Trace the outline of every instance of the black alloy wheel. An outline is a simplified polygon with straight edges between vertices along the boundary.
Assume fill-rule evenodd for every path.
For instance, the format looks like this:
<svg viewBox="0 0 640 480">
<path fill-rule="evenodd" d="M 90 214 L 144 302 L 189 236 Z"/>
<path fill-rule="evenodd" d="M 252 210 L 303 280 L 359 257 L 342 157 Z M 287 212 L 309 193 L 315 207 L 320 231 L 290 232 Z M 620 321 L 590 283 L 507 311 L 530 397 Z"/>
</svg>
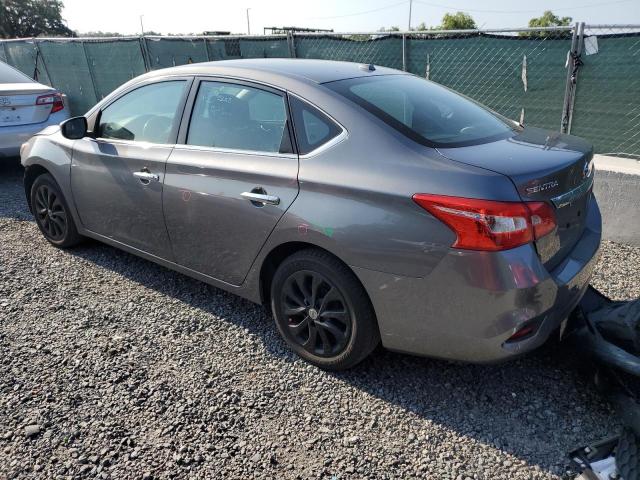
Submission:
<svg viewBox="0 0 640 480">
<path fill-rule="evenodd" d="M 30 205 L 38 227 L 48 241 L 57 247 L 64 248 L 73 246 L 81 242 L 83 238 L 78 232 L 67 203 L 57 183 L 50 174 L 42 174 L 36 178 L 31 186 L 30 197 Z"/>
<path fill-rule="evenodd" d="M 320 273 L 308 270 L 301 270 L 291 275 L 286 279 L 283 287 L 281 300 L 284 307 L 284 314 L 287 318 L 287 325 L 290 337 L 311 354 L 323 357 L 332 357 L 344 350 L 350 338 L 352 329 L 352 316 L 346 301 L 341 293 L 335 285 Z"/>
<path fill-rule="evenodd" d="M 35 203 L 33 207 L 39 225 L 45 233 L 47 237 L 53 241 L 59 241 L 64 238 L 68 228 L 67 217 L 67 213 L 57 193 L 49 186 L 45 184 L 40 184 L 35 191 Z"/>
<path fill-rule="evenodd" d="M 380 342 L 380 336 L 374 310 L 366 291 L 351 269 L 336 257 L 322 249 L 308 248 L 296 252 L 283 260 L 276 270 L 271 282 L 271 305 L 277 328 L 289 347 L 305 360 L 326 370 L 342 370 L 352 367 L 368 356 Z"/>
</svg>

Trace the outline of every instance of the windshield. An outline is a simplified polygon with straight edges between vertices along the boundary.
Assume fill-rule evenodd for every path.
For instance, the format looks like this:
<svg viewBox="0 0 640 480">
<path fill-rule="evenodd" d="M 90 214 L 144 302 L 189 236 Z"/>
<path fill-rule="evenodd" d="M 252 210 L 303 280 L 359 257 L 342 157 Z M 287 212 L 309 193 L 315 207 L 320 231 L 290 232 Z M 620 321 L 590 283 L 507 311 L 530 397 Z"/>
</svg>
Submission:
<svg viewBox="0 0 640 480">
<path fill-rule="evenodd" d="M 0 61 L 0 83 L 34 83 L 31 79 L 17 70 L 4 63 Z"/>
<path fill-rule="evenodd" d="M 422 144 L 435 147 L 445 147 L 465 146 L 492 141 L 512 135 L 515 124 L 511 125 L 507 120 L 474 102 L 444 87 L 412 75 L 391 75 L 387 76 L 361 77 L 324 84 L 329 88 L 350 99 L 407 136 Z"/>
</svg>

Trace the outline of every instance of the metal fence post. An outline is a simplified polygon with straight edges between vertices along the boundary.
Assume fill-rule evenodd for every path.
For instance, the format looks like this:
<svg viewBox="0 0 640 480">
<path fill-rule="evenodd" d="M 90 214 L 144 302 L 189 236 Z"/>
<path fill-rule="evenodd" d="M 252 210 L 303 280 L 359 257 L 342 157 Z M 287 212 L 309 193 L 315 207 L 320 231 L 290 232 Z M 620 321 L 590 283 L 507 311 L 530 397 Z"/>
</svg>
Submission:
<svg viewBox="0 0 640 480">
<path fill-rule="evenodd" d="M 145 68 L 145 72 L 149 72 L 151 68 L 150 69 L 150 64 L 151 64 L 148 51 L 146 42 L 146 38 L 144 36 L 140 36 L 142 37 L 139 37 L 139 43 L 142 57 L 144 66 Z"/>
<path fill-rule="evenodd" d="M 569 133 L 573 106 L 573 98 L 575 94 L 577 71 L 580 61 L 579 57 L 580 53 L 579 50 L 582 37 L 578 38 L 579 32 L 583 31 L 584 24 L 580 22 L 576 22 L 572 31 L 571 47 L 567 55 L 567 70 L 565 87 L 565 91 L 560 129 L 561 133 Z"/>
<path fill-rule="evenodd" d="M 95 75 L 87 53 L 85 42 L 81 40 L 81 44 L 88 69 L 89 75 L 91 80 L 94 93 L 96 101 L 97 102 L 101 99 L 98 92 L 98 88 L 97 88 Z"/>
<path fill-rule="evenodd" d="M 36 59 L 36 70 L 37 68 L 37 61 L 38 57 L 40 58 L 50 86 L 53 86 L 53 81 L 50 75 L 43 55 L 41 50 L 40 49 L 38 44 L 39 42 L 35 39 L 33 39 L 37 54 Z"/>
<path fill-rule="evenodd" d="M 407 47 L 406 36 L 404 33 L 402 36 L 402 67 L 403 71 L 407 71 Z"/>
<path fill-rule="evenodd" d="M 211 56 L 208 39 L 205 37 L 203 37 L 203 40 L 208 61 L 211 61 Z"/>
<path fill-rule="evenodd" d="M 287 41 L 289 52 L 289 57 L 292 58 L 296 58 L 296 54 L 295 41 L 294 33 L 291 31 L 287 31 Z"/>
<path fill-rule="evenodd" d="M 568 122 L 567 129 L 566 133 L 570 134 L 571 132 L 575 101 L 577 89 L 577 85 L 578 73 L 579 67 L 583 65 L 581 58 L 584 40 L 584 33 L 585 23 L 581 21 L 578 37 L 577 51 L 577 55 L 575 59 L 574 71 L 572 77 L 573 91 L 570 100 Z"/>
</svg>

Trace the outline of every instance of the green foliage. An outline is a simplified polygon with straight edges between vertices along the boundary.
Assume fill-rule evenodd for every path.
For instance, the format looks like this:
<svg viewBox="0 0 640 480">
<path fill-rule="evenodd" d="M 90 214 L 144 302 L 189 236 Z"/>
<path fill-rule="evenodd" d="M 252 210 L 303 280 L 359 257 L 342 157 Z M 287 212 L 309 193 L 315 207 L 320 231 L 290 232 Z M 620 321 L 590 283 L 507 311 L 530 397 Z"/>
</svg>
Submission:
<svg viewBox="0 0 640 480">
<path fill-rule="evenodd" d="M 421 32 L 428 32 L 432 30 L 456 30 L 477 29 L 477 26 L 473 18 L 468 14 L 464 12 L 457 12 L 454 14 L 445 14 L 442 19 L 441 25 L 433 27 L 434 26 L 427 26 L 424 21 L 411 29 L 412 31 Z M 398 27 L 394 26 L 387 29 L 383 27 L 378 31 L 382 32 L 388 32 L 399 31 Z"/>
<path fill-rule="evenodd" d="M 559 17 L 555 15 L 552 11 L 545 11 L 541 17 L 533 18 L 529 20 L 529 27 L 542 27 L 565 26 L 569 26 L 572 20 L 572 17 Z"/>
<path fill-rule="evenodd" d="M 477 26 L 473 18 L 468 14 L 464 12 L 456 12 L 455 14 L 451 14 L 447 13 L 443 16 L 441 25 L 439 29 L 446 30 L 454 30 L 477 29 Z"/>
<path fill-rule="evenodd" d="M 0 0 L 0 37 L 5 38 L 35 37 L 44 35 L 55 36 L 74 36 L 73 32 L 64 24 L 61 15 L 63 4 L 62 0 Z"/>
<path fill-rule="evenodd" d="M 572 21 L 572 17 L 558 17 L 551 11 L 545 11 L 541 17 L 534 18 L 530 19 L 528 25 L 533 28 L 538 27 L 547 27 L 566 26 L 570 25 Z M 536 32 L 520 32 L 519 35 L 523 36 L 541 38 L 549 37 L 560 38 L 570 36 L 570 32 L 546 31 L 540 31 Z"/>
</svg>

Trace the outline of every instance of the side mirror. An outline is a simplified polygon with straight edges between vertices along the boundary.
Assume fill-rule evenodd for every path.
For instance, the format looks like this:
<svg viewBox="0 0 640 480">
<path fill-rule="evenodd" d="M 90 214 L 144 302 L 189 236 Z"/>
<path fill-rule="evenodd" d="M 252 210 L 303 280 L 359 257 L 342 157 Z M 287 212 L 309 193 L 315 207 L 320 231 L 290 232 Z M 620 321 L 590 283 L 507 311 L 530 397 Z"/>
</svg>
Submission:
<svg viewBox="0 0 640 480">
<path fill-rule="evenodd" d="M 83 116 L 79 116 L 68 119 L 61 123 L 61 133 L 65 138 L 73 140 L 80 139 L 86 136 L 88 127 L 86 118 Z"/>
</svg>

